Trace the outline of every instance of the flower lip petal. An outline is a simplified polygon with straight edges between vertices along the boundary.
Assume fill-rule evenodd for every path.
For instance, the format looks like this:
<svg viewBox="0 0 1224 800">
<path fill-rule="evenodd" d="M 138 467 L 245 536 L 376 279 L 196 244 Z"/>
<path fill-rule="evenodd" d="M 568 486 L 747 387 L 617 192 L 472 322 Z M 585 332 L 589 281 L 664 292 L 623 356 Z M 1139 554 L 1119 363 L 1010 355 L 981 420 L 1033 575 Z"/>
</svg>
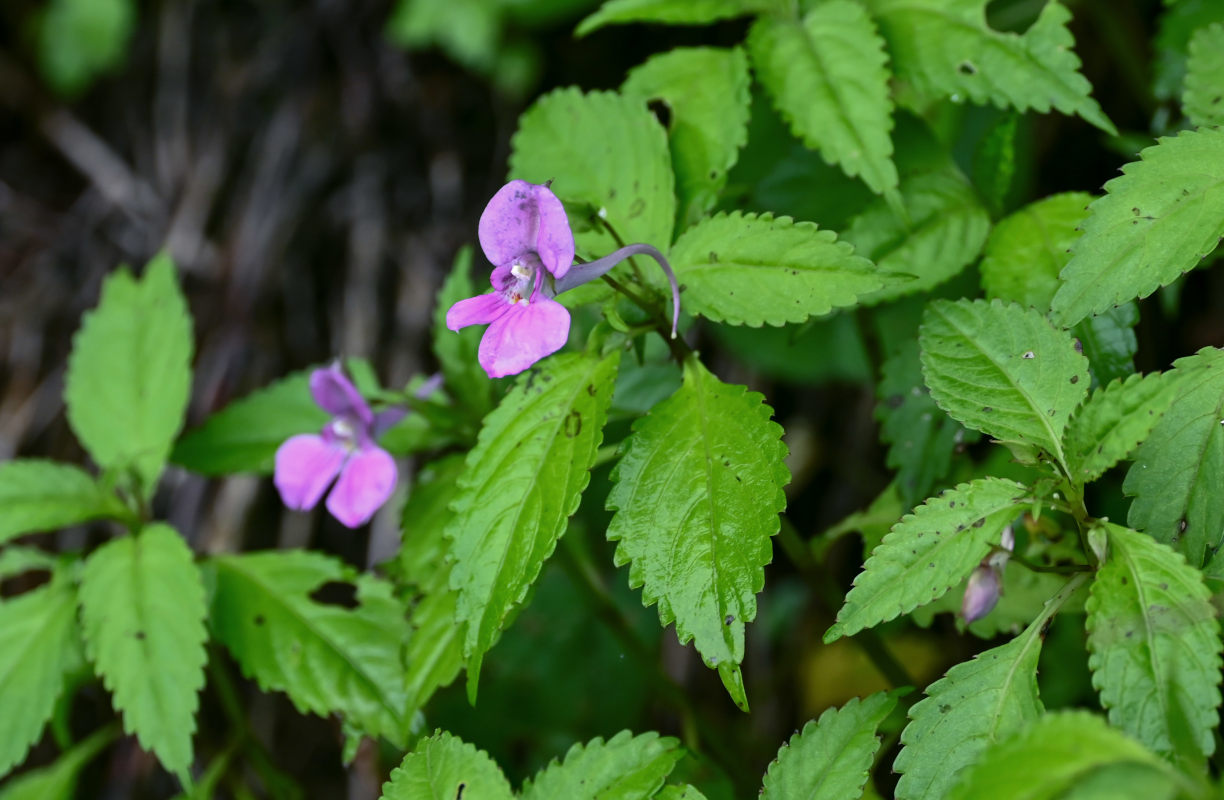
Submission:
<svg viewBox="0 0 1224 800">
<path fill-rule="evenodd" d="M 367 522 L 373 515 L 390 497 L 396 485 L 397 469 L 393 458 L 384 450 L 372 444 L 352 454 L 344 465 L 336 484 L 327 499 L 326 506 L 329 512 L 346 527 L 355 528 Z"/>
<path fill-rule="evenodd" d="M 449 330 L 457 331 L 464 327 L 471 325 L 492 323 L 501 318 L 512 307 L 500 293 L 497 291 L 458 301 L 447 310 L 446 323 Z"/>
<path fill-rule="evenodd" d="M 314 434 L 300 434 L 287 439 L 277 450 L 275 460 L 274 482 L 285 505 L 293 510 L 308 510 L 314 507 L 343 466 L 347 453 L 344 447 Z"/>
<path fill-rule="evenodd" d="M 478 352 L 478 361 L 492 379 L 520 373 L 538 361 L 563 347 L 568 339 L 570 324 L 570 313 L 558 302 L 543 297 L 537 292 L 531 302 L 508 306 L 508 312 L 490 325 L 482 338 Z"/>
<path fill-rule="evenodd" d="M 309 384 L 312 396 L 317 405 L 334 416 L 354 418 L 367 427 L 373 422 L 373 415 L 369 406 L 338 365 L 334 364 L 326 368 L 317 369 L 311 373 Z"/>
</svg>

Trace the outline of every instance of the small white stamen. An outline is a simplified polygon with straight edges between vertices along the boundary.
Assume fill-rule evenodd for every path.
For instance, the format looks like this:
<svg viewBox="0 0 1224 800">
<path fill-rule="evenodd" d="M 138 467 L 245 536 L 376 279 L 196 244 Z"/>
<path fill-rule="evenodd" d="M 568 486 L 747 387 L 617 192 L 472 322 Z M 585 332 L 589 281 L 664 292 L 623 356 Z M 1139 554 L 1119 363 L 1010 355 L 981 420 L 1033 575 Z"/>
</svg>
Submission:
<svg viewBox="0 0 1224 800">
<path fill-rule="evenodd" d="M 510 271 L 513 276 L 520 280 L 525 280 L 529 279 L 533 276 L 533 272 L 532 268 L 520 260 L 516 260 L 512 262 Z"/>
<path fill-rule="evenodd" d="M 333 421 L 332 429 L 334 434 L 341 439 L 351 439 L 354 435 L 354 431 L 351 425 L 347 420 L 341 419 L 337 419 Z"/>
<path fill-rule="evenodd" d="M 607 210 L 605 207 L 601 207 L 597 212 L 597 216 L 601 219 L 607 219 Z"/>
</svg>

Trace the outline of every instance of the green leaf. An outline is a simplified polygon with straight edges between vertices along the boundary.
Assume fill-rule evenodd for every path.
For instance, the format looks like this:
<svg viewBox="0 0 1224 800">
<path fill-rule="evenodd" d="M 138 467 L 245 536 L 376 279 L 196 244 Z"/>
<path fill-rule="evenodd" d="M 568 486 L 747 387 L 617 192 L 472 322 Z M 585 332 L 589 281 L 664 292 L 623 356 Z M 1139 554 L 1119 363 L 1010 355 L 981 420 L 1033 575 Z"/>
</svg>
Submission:
<svg viewBox="0 0 1224 800">
<path fill-rule="evenodd" d="M 207 419 L 204 424 L 186 433 L 175 447 L 170 459 L 187 469 L 207 475 L 224 475 L 243 472 L 269 474 L 273 471 L 276 450 L 291 436 L 304 433 L 318 433 L 331 417 L 315 404 L 309 389 L 310 369 L 288 376 L 233 402 Z"/>
<path fill-rule="evenodd" d="M 610 224 L 625 243 L 645 242 L 665 252 L 671 241 L 675 215 L 674 179 L 666 133 L 653 115 L 639 100 L 606 92 L 582 93 L 574 89 L 559 89 L 540 98 L 520 118 L 519 127 L 511 142 L 510 177 L 540 184 L 552 180 L 552 188 L 566 208 L 580 256 L 599 257 L 620 247 L 606 230 L 600 220 Z"/>
<path fill-rule="evenodd" d="M 74 338 L 66 374 L 65 397 L 68 419 L 73 431 L 98 465 L 105 469 L 131 469 L 139 479 L 141 492 L 150 497 L 175 439 L 182 426 L 191 383 L 192 323 L 169 257 L 162 253 L 149 262 L 142 279 L 137 280 L 123 267 L 105 280 L 98 307 L 84 316 L 82 325 Z"/>
<path fill-rule="evenodd" d="M 0 777 L 23 761 L 30 746 L 38 740 L 64 688 L 66 673 L 75 661 L 73 653 L 77 645 L 76 592 L 71 581 L 65 574 L 55 573 L 50 583 L 18 596 L 0 601 L 0 706 L 3 710 L 4 725 L 0 740 Z"/>
<path fill-rule="evenodd" d="M 689 784 L 682 785 L 670 785 L 666 786 L 655 796 L 655 800 L 707 800 L 706 796 L 698 789 Z"/>
<path fill-rule="evenodd" d="M 491 391 L 492 384 L 478 363 L 477 354 L 483 331 L 479 326 L 470 326 L 457 332 L 449 330 L 446 325 L 446 313 L 454 303 L 484 292 L 487 286 L 477 286 L 472 277 L 473 249 L 469 244 L 458 250 L 451 270 L 439 291 L 433 317 L 433 348 L 444 378 L 446 390 L 477 419 L 483 417 L 493 406 Z"/>
<path fill-rule="evenodd" d="M 389 781 L 383 785 L 381 800 L 420 800 L 424 798 L 475 800 L 513 800 L 514 793 L 499 767 L 486 753 L 446 732 L 438 731 L 432 736 L 421 740 L 416 747 L 391 774 Z"/>
<path fill-rule="evenodd" d="M 818 229 L 814 223 L 794 221 L 789 217 L 732 213 L 703 220 L 680 236 L 669 257 L 683 291 L 682 302 L 684 310 L 717 321 L 741 325 L 782 325 L 829 313 L 833 309 L 854 305 L 860 297 L 884 286 L 887 282 L 869 261 L 857 255 L 849 244 L 838 241 L 835 232 Z"/>
<path fill-rule="evenodd" d="M 1020 116 L 1017 112 L 1007 112 L 990 126 L 974 150 L 972 166 L 973 184 L 977 186 L 993 216 L 1001 214 L 1013 192 L 1017 167 L 1016 142 Z"/>
<path fill-rule="evenodd" d="M 943 97 L 1023 111 L 1032 109 L 1045 114 L 1052 107 L 1065 114 L 1074 114 L 1114 136 L 1117 131 L 1090 95 L 1091 86 L 1079 71 L 1080 62 L 1073 49 L 1075 41 L 1067 26 L 1071 13 L 1056 0 L 1046 3 L 1036 21 L 1023 35 L 994 31 L 986 21 L 986 0 L 871 0 L 870 5 L 888 44 L 896 75 L 924 96 Z"/>
<path fill-rule="evenodd" d="M 1053 195 L 1025 206 L 997 223 L 986 242 L 980 267 L 982 287 L 988 299 L 1000 299 L 1046 311 L 1059 287 L 1059 274 L 1070 258 L 1069 249 L 1080 236 L 1078 227 L 1087 216 L 1087 209 L 1093 198 L 1089 193 L 1069 192 Z"/>
<path fill-rule="evenodd" d="M 1082 345 L 1084 354 L 1089 360 L 1094 379 L 1094 386 L 1134 374 L 1134 357 L 1138 349 L 1138 344 L 1134 329 L 1139 321 L 1139 310 L 1137 304 L 1132 301 L 1107 310 L 1101 314 L 1085 318 L 1073 328 L 1072 332 Z"/>
<path fill-rule="evenodd" d="M 88 654 L 122 715 L 125 732 L 135 733 L 144 749 L 152 751 L 169 771 L 185 775 L 192 762 L 192 744 L 199 691 L 204 684 L 206 630 L 204 588 L 191 552 L 179 534 L 166 524 L 154 523 L 137 534 L 115 539 L 96 550 L 85 563 L 80 584 L 81 621 Z"/>
<path fill-rule="evenodd" d="M 859 797 L 867 780 L 880 740 L 875 732 L 896 706 L 896 696 L 889 693 L 879 692 L 862 699 L 854 698 L 841 708 L 827 708 L 818 720 L 811 720 L 780 749 L 776 758 L 769 766 L 763 780 L 762 800 L 790 800 L 795 797 L 810 800 L 840 800 Z"/>
<path fill-rule="evenodd" d="M 582 37 L 605 25 L 635 22 L 646 22 L 690 25 L 703 24 L 755 13 L 773 5 L 776 0 L 606 0 L 598 10 L 580 22 L 575 31 L 575 36 Z"/>
<path fill-rule="evenodd" d="M 1137 768 L 1143 777 L 1152 772 L 1166 776 L 1168 782 L 1178 781 L 1170 766 L 1131 738 L 1110 727 L 1098 716 L 1083 711 L 1049 712 L 1013 736 L 989 748 L 977 762 L 967 768 L 949 800 L 974 800 L 979 797 L 994 800 L 1053 800 L 1080 796 L 1073 793 L 1103 771 L 1123 767 Z M 1161 795 L 1111 795 L 1149 798 Z"/>
<path fill-rule="evenodd" d="M 1174 753 L 1178 718 L 1185 718 L 1191 729 L 1191 737 L 1203 755 L 1209 756 L 1216 749 L 1212 731 L 1219 722 L 1221 649 L 1220 629 L 1201 572 L 1186 563 L 1183 556 L 1146 535 L 1108 522 L 1101 524 L 1108 537 L 1108 556 L 1097 573 L 1087 605 L 1088 644 L 1093 681 L 1112 724 L 1165 756 Z"/>
<path fill-rule="evenodd" d="M 0 533 L 0 543 L 24 534 L 52 530 L 99 518 L 121 518 L 127 511 L 115 494 L 98 484 L 89 474 L 77 467 L 47 460 L 21 459 L 0 464 Z"/>
<path fill-rule="evenodd" d="M 931 303 L 924 314 L 920 337 L 924 375 L 934 401 L 956 420 L 1002 441 L 1037 446 L 1065 466 L 1062 435 L 1070 416 L 1088 391 L 1088 362 L 1076 349 L 1070 335 L 1056 329 L 1037 311 L 999 302 L 938 300 Z"/>
<path fill-rule="evenodd" d="M 335 559 L 319 553 L 291 550 L 214 557 L 208 563 L 213 586 L 210 622 L 214 636 L 228 648 L 246 676 L 253 678 L 263 690 L 285 691 L 299 710 L 325 716 L 336 711 L 369 736 L 384 736 L 400 747 L 405 743 L 409 721 L 402 648 L 409 635 L 403 605 L 395 600 L 389 583 L 360 573 Z M 313 593 L 328 584 L 354 584 L 357 606 L 350 608 L 313 600 Z"/>
<path fill-rule="evenodd" d="M 625 729 L 606 742 L 599 736 L 585 744 L 574 744 L 560 764 L 556 759 L 526 782 L 521 793 L 522 800 L 551 800 L 556 797 L 571 800 L 646 800 L 653 797 L 684 752 L 676 739 L 650 732 L 634 736 Z"/>
<path fill-rule="evenodd" d="M 1200 29 L 1193 34 L 1189 43 L 1189 52 L 1183 96 L 1184 113 L 1194 125 L 1202 127 L 1224 124 L 1224 24 L 1217 23 Z"/>
<path fill-rule="evenodd" d="M 601 442 L 620 354 L 602 359 L 577 353 L 554 356 L 524 377 L 485 420 L 476 447 L 470 451 L 452 508 L 456 514 L 446 530 L 455 562 L 450 575 L 450 587 L 458 591 L 457 620 L 465 625 L 464 652 L 468 662 L 468 693 L 474 697 L 484 654 L 492 647 L 529 590 L 579 504 L 597 450 Z"/>
<path fill-rule="evenodd" d="M 848 594 L 834 624 L 823 637 L 826 643 L 889 620 L 939 598 L 968 575 L 1000 540 L 1002 530 L 1020 514 L 1020 508 L 1030 500 L 1026 487 L 1013 481 L 996 478 L 982 478 L 956 487 L 930 499 L 896 524 L 866 562 Z"/>
<path fill-rule="evenodd" d="M 1092 203 L 1079 240 L 1072 246 L 1073 256 L 1061 274 L 1063 283 L 1053 301 L 1053 319 L 1066 326 L 1132 298 L 1145 297 L 1190 270 L 1215 249 L 1224 231 L 1224 129 L 1202 129 L 1164 138 L 1140 153 L 1140 160 L 1124 165 L 1121 176 L 1105 184 L 1106 195 Z"/>
<path fill-rule="evenodd" d="M 828 163 L 840 165 L 847 175 L 861 178 L 874 192 L 890 197 L 895 205 L 899 203 L 897 170 L 892 161 L 892 103 L 884 44 L 864 6 L 850 0 L 831 0 L 815 7 L 801 21 L 788 16 L 761 15 L 752 26 L 747 42 L 758 78 L 770 94 L 775 105 L 795 135 L 809 148 L 819 150 Z"/>
<path fill-rule="evenodd" d="M 68 97 L 81 93 L 97 78 L 122 66 L 128 52 L 128 45 L 137 17 L 135 5 L 131 0 L 51 0 L 38 26 L 39 64 L 42 74 L 57 92 Z"/>
<path fill-rule="evenodd" d="M 1224 365 L 1224 350 L 1206 347 L 1197 354 L 1174 362 L 1175 399 L 1138 450 L 1123 485 L 1124 492 L 1135 497 L 1128 514 L 1128 525 L 1180 550 L 1194 567 L 1203 565 L 1224 541 L 1224 492 L 1219 491 L 1224 479 Z"/>
<path fill-rule="evenodd" d="M 0 550 L 0 581 L 28 572 L 38 570 L 54 571 L 60 560 L 54 554 L 37 548 L 14 545 Z"/>
<path fill-rule="evenodd" d="M 918 344 L 916 340 L 907 340 L 900 350 L 883 364 L 881 379 L 877 387 L 876 419 L 880 422 L 882 440 L 888 443 L 887 466 L 897 470 L 896 482 L 904 508 L 911 508 L 930 494 L 935 485 L 948 474 L 954 449 L 966 440 L 967 430 L 937 407 L 923 383 Z M 976 432 L 968 435 L 969 440 L 976 439 Z"/>
<path fill-rule="evenodd" d="M 714 206 L 726 182 L 728 170 L 737 162 L 740 149 L 747 143 L 750 102 L 748 61 L 741 48 L 704 48 L 677 48 L 654 56 L 630 71 L 621 88 L 625 96 L 664 102 L 668 112 L 668 136 L 678 198 L 678 219 L 680 230 L 695 223 Z"/>
<path fill-rule="evenodd" d="M 119 727 L 111 726 L 95 732 L 63 754 L 50 765 L 26 772 L 6 782 L 0 790 L 0 800 L 73 800 L 78 797 L 77 788 L 79 775 L 92 759 L 117 737 Z"/>
<path fill-rule="evenodd" d="M 896 788 L 896 800 L 939 800 L 947 796 L 962 770 L 974 763 L 986 748 L 1035 722 L 1045 712 L 1038 691 L 1036 675 L 1041 646 L 1048 623 L 1063 601 L 1083 585 L 1084 576 L 1067 581 L 1057 596 L 1047 602 L 1044 611 L 1010 642 L 978 654 L 971 660 L 952 667 L 944 677 L 928 686 L 925 697 L 909 710 L 910 722 L 901 735 L 902 748 L 893 766 L 902 775 Z"/>
<path fill-rule="evenodd" d="M 692 357 L 685 362 L 683 384 L 678 391 L 636 422 L 613 474 L 614 484 L 606 503 L 615 513 L 608 527 L 607 539 L 618 542 L 615 564 L 630 564 L 629 587 L 643 586 L 643 604 L 658 603 L 661 624 L 674 623 L 681 644 L 693 639 L 707 666 L 717 669 L 735 704 L 747 711 L 739 665 L 743 658 L 745 624 L 756 618 L 756 595 L 764 587 L 764 567 L 772 558 L 770 537 L 779 530 L 779 514 L 785 506 L 783 487 L 790 479 L 781 427 L 770 419 L 772 412 L 761 394 L 721 382 Z"/>
<path fill-rule="evenodd" d="M 1096 480 L 1107 470 L 1130 455 L 1152 430 L 1175 399 L 1179 384 L 1164 374 L 1155 373 L 1145 376 L 1133 375 L 1125 381 L 1116 380 L 1108 386 L 1095 391 L 1071 419 L 1066 430 L 1064 441 L 1071 478 L 1078 482 L 1087 483 Z"/>
<path fill-rule="evenodd" d="M 868 297 L 870 303 L 879 303 L 905 295 L 928 290 L 960 272 L 977 257 L 990 229 L 989 216 L 969 183 L 954 166 L 933 171 L 903 174 L 900 187 L 904 208 L 909 217 L 908 225 L 881 198 L 853 219 L 843 235 L 859 254 L 873 260 L 881 271 L 913 277 L 886 287 Z"/>
</svg>

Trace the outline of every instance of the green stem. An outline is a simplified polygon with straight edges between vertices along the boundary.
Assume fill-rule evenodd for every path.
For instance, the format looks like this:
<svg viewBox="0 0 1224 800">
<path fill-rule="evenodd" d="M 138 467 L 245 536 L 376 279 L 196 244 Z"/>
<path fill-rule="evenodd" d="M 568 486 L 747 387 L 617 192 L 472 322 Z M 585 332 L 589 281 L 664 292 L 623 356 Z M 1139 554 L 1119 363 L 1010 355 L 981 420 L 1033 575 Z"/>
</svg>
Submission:
<svg viewBox="0 0 1224 800">
<path fill-rule="evenodd" d="M 1092 571 L 1092 567 L 1086 564 L 1052 565 L 1047 566 L 1039 565 L 1029 561 L 1023 557 L 1013 553 L 1009 558 L 1029 570 L 1038 573 L 1073 574 Z"/>
</svg>

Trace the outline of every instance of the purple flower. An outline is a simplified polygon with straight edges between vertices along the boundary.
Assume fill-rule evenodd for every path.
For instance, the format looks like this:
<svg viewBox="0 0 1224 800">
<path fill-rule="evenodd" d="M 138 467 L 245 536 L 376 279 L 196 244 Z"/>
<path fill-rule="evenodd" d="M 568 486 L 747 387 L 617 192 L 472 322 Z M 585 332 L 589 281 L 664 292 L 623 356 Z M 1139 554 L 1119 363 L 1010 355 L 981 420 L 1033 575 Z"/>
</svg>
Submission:
<svg viewBox="0 0 1224 800">
<path fill-rule="evenodd" d="M 1000 546 L 993 549 L 980 563 L 970 575 L 962 601 L 961 615 L 967 625 L 987 615 L 996 605 L 1002 592 L 1003 571 L 1015 547 L 1015 540 L 1012 525 L 1007 525 L 1002 532 Z"/>
<path fill-rule="evenodd" d="M 325 503 L 329 512 L 344 525 L 353 529 L 366 522 L 389 498 L 396 485 L 397 470 L 393 457 L 374 442 L 376 434 L 404 415 L 402 411 L 393 410 L 376 415 L 337 365 L 313 371 L 310 380 L 310 389 L 315 402 L 334 417 L 319 434 L 303 434 L 290 437 L 276 452 L 274 482 L 286 506 L 296 510 L 311 510 L 335 480 L 335 485 Z"/>
<path fill-rule="evenodd" d="M 576 255 L 573 236 L 562 204 L 548 187 L 515 179 L 498 191 L 487 205 L 479 221 L 478 238 L 486 257 L 496 266 L 490 278 L 494 292 L 458 302 L 447 311 L 447 328 L 455 331 L 472 324 L 489 324 L 478 349 L 478 361 L 491 378 L 519 373 L 562 347 L 569 337 L 570 313 L 552 298 L 554 288 L 545 286 L 546 272 L 553 280 L 565 277 Z"/>
</svg>

